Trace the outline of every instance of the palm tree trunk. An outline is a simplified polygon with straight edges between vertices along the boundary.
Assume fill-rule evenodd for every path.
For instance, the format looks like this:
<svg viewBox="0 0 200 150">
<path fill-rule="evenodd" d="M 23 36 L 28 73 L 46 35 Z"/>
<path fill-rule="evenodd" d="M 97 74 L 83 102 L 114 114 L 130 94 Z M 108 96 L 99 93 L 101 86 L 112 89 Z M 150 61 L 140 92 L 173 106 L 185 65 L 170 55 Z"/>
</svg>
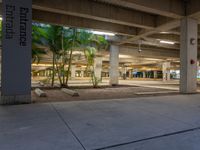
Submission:
<svg viewBox="0 0 200 150">
<path fill-rule="evenodd" d="M 62 64 L 60 68 L 62 73 L 62 78 L 58 79 L 61 81 L 61 86 L 64 86 L 65 80 L 65 70 L 64 65 L 65 67 L 64 56 L 65 55 L 64 48 L 64 32 L 63 34 L 64 30 L 62 33 L 61 40 L 61 45 L 63 53 L 63 56 L 61 58 Z"/>
<path fill-rule="evenodd" d="M 60 74 L 61 70 L 60 72 L 59 69 L 57 61 L 56 60 L 55 66 L 56 64 L 56 69 L 58 74 L 58 78 L 60 83 L 60 87 L 64 86 L 63 85 L 62 78 L 61 80 Z"/>
<path fill-rule="evenodd" d="M 70 71 L 72 62 L 73 46 L 74 48 L 75 44 L 76 34 L 76 29 L 73 29 L 73 35 L 74 33 L 73 40 L 72 47 L 70 51 L 70 56 L 68 64 L 68 67 L 66 81 L 66 86 L 68 86 L 68 83 Z"/>
<path fill-rule="evenodd" d="M 52 66 L 53 64 L 52 75 L 52 81 L 51 86 L 53 87 L 54 86 L 55 74 L 55 53 L 53 51 L 53 59 Z"/>
<path fill-rule="evenodd" d="M 71 48 L 70 52 L 70 56 L 68 64 L 67 74 L 66 79 L 66 86 L 68 86 L 68 83 L 70 72 L 72 61 L 72 56 L 73 50 Z"/>
<path fill-rule="evenodd" d="M 62 82 L 64 86 L 65 80 L 65 67 L 64 62 L 62 66 L 63 71 Z"/>
<path fill-rule="evenodd" d="M 91 75 L 93 87 L 96 88 L 97 87 L 96 82 L 96 77 L 95 73 L 94 69 L 95 71 L 94 64 L 92 64 Z"/>
</svg>

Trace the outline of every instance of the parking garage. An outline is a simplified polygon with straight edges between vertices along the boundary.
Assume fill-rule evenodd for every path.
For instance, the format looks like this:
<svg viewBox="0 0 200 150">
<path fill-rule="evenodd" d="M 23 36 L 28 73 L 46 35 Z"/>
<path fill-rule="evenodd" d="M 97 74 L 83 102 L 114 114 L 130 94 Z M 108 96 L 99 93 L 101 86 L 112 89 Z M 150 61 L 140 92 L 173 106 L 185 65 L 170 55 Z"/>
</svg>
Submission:
<svg viewBox="0 0 200 150">
<path fill-rule="evenodd" d="M 199 114 L 200 110 L 199 91 L 199 46 L 200 0 L 194 0 L 74 0 L 0 0 L 1 19 L 0 24 L 3 24 L 0 36 L 1 42 L 1 88 L 0 111 L 0 150 L 7 150 L 120 150 L 200 150 L 200 119 Z"/>
<path fill-rule="evenodd" d="M 103 32 L 106 39 L 110 44 L 109 48 L 104 51 L 98 52 L 98 56 L 95 61 L 96 61 L 98 68 L 94 71 L 99 72 L 98 75 L 105 80 L 106 84 L 111 86 L 119 84 L 119 80 L 129 80 L 132 82 L 142 80 L 159 80 L 161 85 L 172 80 L 179 86 L 181 93 L 197 93 L 197 79 L 199 71 L 198 54 L 198 38 L 199 32 L 198 28 L 199 18 L 199 14 L 198 1 L 165 1 L 165 5 L 160 5 L 161 2 L 151 3 L 144 1 L 137 1 L 133 2 L 127 1 L 111 1 L 101 0 L 95 1 L 91 0 L 83 1 L 79 0 L 73 1 L 39 1 L 35 0 L 24 3 L 9 1 L 5 0 L 2 4 L 3 27 L 2 58 L 2 84 L 1 103 L 25 102 L 31 102 L 31 80 L 38 85 L 37 79 L 47 77 L 51 74 L 51 70 L 46 69 L 50 65 L 49 62 L 53 57 L 49 55 L 45 56 L 39 63 L 31 65 L 31 32 L 32 22 L 47 24 L 51 24 L 80 29 Z M 71 69 L 71 78 L 75 80 L 80 79 L 84 81 L 90 75 L 83 69 L 87 66 L 84 60 L 80 59 L 73 62 Z M 7 32 L 9 26 L 13 30 L 11 38 Z M 26 14 L 20 15 L 17 11 L 21 12 L 26 9 Z M 14 13 L 8 13 L 12 5 Z M 26 21 L 21 24 L 22 19 Z M 106 35 L 106 33 L 111 33 L 111 35 Z M 74 52 L 74 57 L 78 53 Z M 8 15 L 14 15 L 9 18 Z M 9 23 L 13 22 L 13 26 Z"/>
</svg>

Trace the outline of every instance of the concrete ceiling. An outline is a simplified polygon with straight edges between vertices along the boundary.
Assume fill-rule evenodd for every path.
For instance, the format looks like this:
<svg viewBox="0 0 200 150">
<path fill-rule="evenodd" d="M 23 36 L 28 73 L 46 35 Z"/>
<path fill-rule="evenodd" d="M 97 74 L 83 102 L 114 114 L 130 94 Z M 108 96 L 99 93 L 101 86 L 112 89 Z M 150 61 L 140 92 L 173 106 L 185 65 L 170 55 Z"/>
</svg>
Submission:
<svg viewBox="0 0 200 150">
<path fill-rule="evenodd" d="M 153 34 L 156 33 L 169 31 L 180 26 L 180 19 L 185 16 L 185 11 L 190 16 L 200 20 L 200 0 L 189 0 L 187 4 L 187 8 L 184 8 L 184 4 L 182 0 L 156 0 L 152 1 L 148 0 L 83 0 L 56 0 L 58 1 L 50 0 L 33 0 L 33 19 L 37 21 L 41 21 L 67 25 L 72 26 L 95 29 L 114 32 L 123 35 L 128 35 L 132 37 L 122 41 L 121 40 L 120 44 L 128 43 Z"/>
<path fill-rule="evenodd" d="M 180 20 L 186 15 L 198 20 L 200 24 L 200 0 L 187 0 L 185 4 L 183 0 L 112 0 L 45 0 L 33 0 L 33 20 L 38 22 L 49 23 L 68 26 L 82 28 L 113 32 L 123 37 L 120 41 L 116 41 L 121 47 L 120 55 L 131 55 L 130 60 L 137 57 L 138 53 L 138 41 L 142 41 L 143 57 L 154 58 L 162 58 L 164 61 L 168 58 L 179 58 L 179 53 L 180 45 L 179 43 L 180 33 L 179 29 L 180 25 Z M 164 44 L 159 43 L 158 39 L 173 41 L 177 44 L 174 45 Z"/>
<path fill-rule="evenodd" d="M 37 21 L 41 21 L 70 26 L 82 28 L 113 32 L 124 37 L 119 40 L 114 40 L 121 46 L 120 55 L 123 56 L 129 56 L 129 58 L 120 58 L 121 62 L 139 65 L 137 64 L 157 63 L 160 61 L 177 59 L 179 58 L 180 42 L 180 33 L 179 29 L 180 25 L 180 19 L 187 15 L 200 21 L 200 0 L 189 0 L 187 4 L 183 4 L 183 0 L 134 0 L 69 0 L 33 0 L 33 19 Z M 158 40 L 164 40 L 176 42 L 174 45 L 162 44 Z M 138 43 L 142 41 L 142 52 L 138 54 Z M 157 61 L 151 61 L 144 58 L 155 58 L 162 59 Z M 106 61 L 108 59 L 108 55 L 104 55 Z"/>
</svg>

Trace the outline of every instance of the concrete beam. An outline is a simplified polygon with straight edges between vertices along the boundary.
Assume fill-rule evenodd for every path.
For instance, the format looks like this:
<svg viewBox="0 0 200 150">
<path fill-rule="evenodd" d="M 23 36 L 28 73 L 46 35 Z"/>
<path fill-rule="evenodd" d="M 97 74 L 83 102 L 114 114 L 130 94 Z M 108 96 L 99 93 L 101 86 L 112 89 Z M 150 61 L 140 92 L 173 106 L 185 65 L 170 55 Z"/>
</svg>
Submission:
<svg viewBox="0 0 200 150">
<path fill-rule="evenodd" d="M 187 2 L 187 14 L 189 17 L 194 19 L 198 21 L 198 24 L 200 24 L 200 1 L 198 0 L 191 0 Z"/>
<path fill-rule="evenodd" d="M 182 6 L 183 6 L 181 0 L 155 0 L 151 1 L 147 0 L 97 0 L 100 1 L 105 2 L 116 5 L 116 4 L 120 6 L 126 7 L 137 10 L 141 11 L 155 14 L 164 16 L 173 18 L 178 19 L 182 18 L 183 15 L 184 17 L 184 10 Z M 199 0 L 195 0 L 197 1 Z"/>
<path fill-rule="evenodd" d="M 128 9 L 107 4 L 89 0 L 59 0 L 33 0 L 33 5 L 31 6 L 35 9 L 52 12 L 62 14 L 75 16 L 90 19 L 107 22 L 119 24 L 124 25 L 137 27 L 149 29 L 153 29 L 157 26 L 156 23 L 156 16 L 154 15 L 143 12 Z"/>
<path fill-rule="evenodd" d="M 144 37 L 160 32 L 164 31 L 168 31 L 172 29 L 176 28 L 180 26 L 180 20 L 175 20 L 171 21 L 154 29 L 153 30 L 149 30 L 143 31 L 144 32 L 136 36 L 125 40 L 119 43 L 119 45 L 125 44 L 125 43 L 138 40 Z"/>
<path fill-rule="evenodd" d="M 187 14 L 191 17 L 199 16 L 197 15 L 200 14 L 200 1 L 198 0 L 191 0 L 187 2 Z M 197 19 L 196 17 L 195 19 Z"/>
<path fill-rule="evenodd" d="M 33 9 L 33 20 L 37 22 L 48 23 L 60 25 L 75 27 L 82 28 L 98 30 L 113 32 L 118 34 L 125 35 L 132 35 L 130 36 L 136 35 L 137 31 L 138 30 L 134 27 L 132 27 L 116 24 L 115 24 L 108 22 L 103 22 L 101 21 L 84 18 L 72 16 L 60 14 L 49 12 Z"/>
<path fill-rule="evenodd" d="M 177 43 L 173 45 L 165 44 L 160 43 L 160 39 L 161 41 L 162 39 L 160 37 L 159 40 L 155 38 L 147 37 L 143 37 L 141 41 L 141 45 L 151 46 L 156 47 L 169 49 L 174 50 L 174 49 L 179 50 L 180 48 L 179 44 L 177 44 L 178 42 Z M 139 43 L 138 41 L 135 41 L 131 42 L 126 42 L 130 44 L 134 44 L 138 45 Z M 169 39 L 164 39 L 162 40 L 167 40 L 170 41 Z M 172 40 L 171 40 L 173 42 L 177 42 Z"/>
<path fill-rule="evenodd" d="M 130 46 L 132 45 L 123 45 L 121 46 L 120 47 L 120 54 L 123 55 L 128 55 L 136 57 L 143 56 L 141 57 L 146 57 L 157 58 L 164 59 L 169 58 L 167 59 L 174 58 L 180 58 L 180 54 L 179 50 L 171 50 L 167 49 L 167 50 L 163 48 L 150 47 L 148 48 L 142 47 L 142 51 L 140 54 L 138 51 L 138 46 L 134 45 Z"/>
<path fill-rule="evenodd" d="M 168 40 L 171 41 L 180 42 L 180 35 L 174 34 L 157 34 L 159 33 L 155 34 L 148 36 L 148 37 L 156 39 Z"/>
</svg>

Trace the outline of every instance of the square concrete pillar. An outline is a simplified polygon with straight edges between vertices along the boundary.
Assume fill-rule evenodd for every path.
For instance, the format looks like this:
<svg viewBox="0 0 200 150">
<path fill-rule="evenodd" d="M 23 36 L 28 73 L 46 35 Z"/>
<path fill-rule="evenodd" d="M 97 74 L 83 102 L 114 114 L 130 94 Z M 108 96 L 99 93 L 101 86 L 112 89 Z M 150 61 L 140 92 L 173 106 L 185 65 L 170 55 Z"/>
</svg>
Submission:
<svg viewBox="0 0 200 150">
<path fill-rule="evenodd" d="M 71 78 L 74 79 L 76 75 L 76 65 L 71 65 Z"/>
<path fill-rule="evenodd" d="M 118 85 L 119 83 L 119 78 L 118 80 L 119 76 L 119 68 L 118 70 L 119 66 L 119 46 L 115 45 L 111 45 L 110 48 L 110 64 L 109 77 L 109 81 L 110 85 L 115 86 L 113 85 Z"/>
<path fill-rule="evenodd" d="M 197 73 L 200 69 L 200 62 L 198 60 L 197 63 Z"/>
<path fill-rule="evenodd" d="M 170 62 L 164 62 L 162 65 L 163 79 L 163 81 L 169 81 L 170 79 L 170 64 L 171 66 Z"/>
<path fill-rule="evenodd" d="M 183 93 L 195 93 L 197 89 L 197 41 L 198 25 L 197 21 L 193 19 L 186 17 L 181 20 L 181 40 L 180 59 L 180 92 Z"/>
<path fill-rule="evenodd" d="M 129 78 L 132 79 L 133 77 L 133 73 L 132 75 L 133 70 L 131 70 L 133 69 L 129 70 Z"/>
<path fill-rule="evenodd" d="M 167 70 L 167 81 L 170 81 L 171 79 L 171 77 L 170 70 Z"/>
<path fill-rule="evenodd" d="M 144 70 L 143 74 L 143 78 L 146 78 L 146 72 Z"/>
<path fill-rule="evenodd" d="M 122 73 L 122 79 L 126 80 L 125 79 L 127 78 L 126 73 L 127 73 L 127 69 L 126 66 L 123 66 L 121 71 Z"/>
<path fill-rule="evenodd" d="M 197 62 L 197 76 L 199 79 L 200 73 L 199 75 L 200 68 L 199 64 L 200 66 L 200 62 L 198 60 Z"/>
<path fill-rule="evenodd" d="M 122 75 L 123 74 L 126 72 L 126 67 L 122 66 L 123 67 L 119 67 L 121 68 L 119 69 Z"/>
<path fill-rule="evenodd" d="M 100 80 L 101 79 L 102 67 L 102 62 L 103 58 L 101 57 L 96 57 L 94 60 L 94 72 L 96 77 Z"/>
<path fill-rule="evenodd" d="M 84 78 L 84 70 L 81 70 L 81 77 Z"/>
<path fill-rule="evenodd" d="M 155 71 L 153 72 L 154 76 L 154 79 L 158 78 L 158 76 L 157 71 Z"/>
<path fill-rule="evenodd" d="M 3 27 L 2 31 L 3 35 L 2 44 L 2 81 L 1 97 L 0 102 L 2 104 L 8 104 L 31 103 L 31 57 L 32 41 L 31 37 L 32 31 L 32 0 L 3 0 Z"/>
</svg>

